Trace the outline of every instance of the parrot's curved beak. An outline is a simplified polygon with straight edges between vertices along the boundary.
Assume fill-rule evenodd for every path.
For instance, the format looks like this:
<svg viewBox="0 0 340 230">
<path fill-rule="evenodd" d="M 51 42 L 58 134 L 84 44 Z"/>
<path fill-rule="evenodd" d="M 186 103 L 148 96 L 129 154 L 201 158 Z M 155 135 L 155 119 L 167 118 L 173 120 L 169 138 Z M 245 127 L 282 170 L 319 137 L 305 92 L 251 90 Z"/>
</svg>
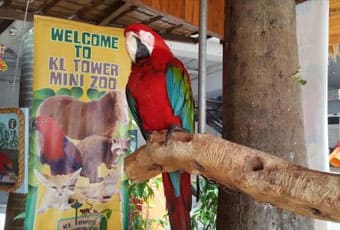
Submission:
<svg viewBox="0 0 340 230">
<path fill-rule="evenodd" d="M 131 60 L 135 63 L 136 59 L 137 47 L 137 42 L 135 33 L 131 32 L 127 32 L 125 35 L 126 39 L 125 43 L 126 49 L 128 53 Z"/>
<path fill-rule="evenodd" d="M 144 41 L 140 36 L 133 32 L 128 32 L 125 34 L 126 40 L 126 44 L 125 42 L 126 48 L 126 49 L 133 63 L 136 63 L 138 60 L 150 57 L 152 51 L 152 47 L 147 43 L 149 41 Z"/>
</svg>

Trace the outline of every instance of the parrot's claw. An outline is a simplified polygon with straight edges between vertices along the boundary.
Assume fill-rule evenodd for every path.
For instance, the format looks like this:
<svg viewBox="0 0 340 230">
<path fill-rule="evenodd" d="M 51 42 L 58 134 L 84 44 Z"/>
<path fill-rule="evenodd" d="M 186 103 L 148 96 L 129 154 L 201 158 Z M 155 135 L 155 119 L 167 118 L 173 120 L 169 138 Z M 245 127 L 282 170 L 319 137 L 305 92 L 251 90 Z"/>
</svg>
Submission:
<svg viewBox="0 0 340 230">
<path fill-rule="evenodd" d="M 174 125 L 171 126 L 167 131 L 167 132 L 164 143 L 166 146 L 171 137 L 174 132 L 187 132 L 186 130 L 179 126 L 174 124 Z"/>
</svg>

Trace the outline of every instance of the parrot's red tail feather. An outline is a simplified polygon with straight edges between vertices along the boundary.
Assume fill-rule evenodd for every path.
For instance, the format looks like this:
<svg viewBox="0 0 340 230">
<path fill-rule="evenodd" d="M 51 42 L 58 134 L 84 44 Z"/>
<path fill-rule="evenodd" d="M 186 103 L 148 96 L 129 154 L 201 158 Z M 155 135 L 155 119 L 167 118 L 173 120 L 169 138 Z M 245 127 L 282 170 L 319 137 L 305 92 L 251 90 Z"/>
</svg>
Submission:
<svg viewBox="0 0 340 230">
<path fill-rule="evenodd" d="M 175 192 L 173 187 L 168 173 L 162 173 L 163 179 L 163 183 L 167 206 L 169 218 L 170 225 L 172 230 L 191 230 L 190 221 L 191 199 L 191 191 L 190 174 L 183 172 L 180 178 L 180 196 L 175 197 Z"/>
<path fill-rule="evenodd" d="M 172 230 L 189 230 L 191 229 L 190 224 L 190 211 L 187 210 L 183 204 L 184 204 L 182 199 L 183 198 L 179 197 L 175 200 L 175 204 L 174 205 L 176 206 L 174 211 L 171 215 L 169 212 L 169 219 L 170 225 Z"/>
</svg>

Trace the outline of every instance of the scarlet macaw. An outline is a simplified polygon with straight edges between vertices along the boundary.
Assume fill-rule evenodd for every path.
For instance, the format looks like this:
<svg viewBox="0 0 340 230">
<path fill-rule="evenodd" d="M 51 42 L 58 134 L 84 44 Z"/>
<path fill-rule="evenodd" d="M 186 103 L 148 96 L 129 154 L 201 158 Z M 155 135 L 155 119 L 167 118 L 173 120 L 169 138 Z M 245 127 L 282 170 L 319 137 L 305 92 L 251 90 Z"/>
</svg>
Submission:
<svg viewBox="0 0 340 230">
<path fill-rule="evenodd" d="M 145 139 L 148 139 L 148 135 L 151 131 L 169 129 L 175 125 L 180 127 L 193 134 L 194 131 L 194 101 L 191 88 L 189 75 L 181 61 L 174 56 L 161 36 L 145 25 L 139 24 L 133 24 L 125 27 L 126 47 L 127 51 L 132 61 L 131 71 L 126 89 L 127 100 L 131 111 Z M 190 228 L 191 192 L 190 174 L 183 171 L 175 171 L 177 172 L 162 173 L 163 183 L 171 228 L 177 230 L 185 230 Z"/>
<path fill-rule="evenodd" d="M 52 118 L 48 116 L 41 116 L 36 117 L 35 124 L 35 128 L 39 131 L 40 135 L 39 141 L 40 149 L 40 159 L 41 163 L 45 163 L 50 166 L 51 174 L 54 175 L 67 174 L 72 173 L 83 167 L 82 166 L 82 161 L 81 154 L 79 150 L 75 144 L 69 139 L 65 135 L 58 123 Z"/>
</svg>

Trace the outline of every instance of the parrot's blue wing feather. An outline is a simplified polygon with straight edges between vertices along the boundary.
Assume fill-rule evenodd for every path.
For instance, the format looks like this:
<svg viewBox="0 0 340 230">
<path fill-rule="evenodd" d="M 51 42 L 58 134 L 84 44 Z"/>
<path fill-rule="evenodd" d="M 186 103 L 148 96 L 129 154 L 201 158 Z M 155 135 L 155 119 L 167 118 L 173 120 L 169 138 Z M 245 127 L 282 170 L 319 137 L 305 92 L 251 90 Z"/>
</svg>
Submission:
<svg viewBox="0 0 340 230">
<path fill-rule="evenodd" d="M 140 130 L 145 140 L 147 140 L 148 139 L 146 131 L 144 130 L 142 121 L 139 115 L 137 107 L 134 99 L 128 88 L 126 88 L 126 96 L 128 104 L 130 111 Z"/>
<path fill-rule="evenodd" d="M 194 100 L 192 95 L 190 82 L 190 78 L 187 72 L 184 67 L 180 62 L 176 60 L 175 62 L 172 62 L 167 65 L 166 74 L 166 84 L 168 97 L 173 110 L 174 114 L 180 117 L 182 124 L 183 128 L 187 130 L 188 132 L 193 133 L 194 131 Z"/>
</svg>

